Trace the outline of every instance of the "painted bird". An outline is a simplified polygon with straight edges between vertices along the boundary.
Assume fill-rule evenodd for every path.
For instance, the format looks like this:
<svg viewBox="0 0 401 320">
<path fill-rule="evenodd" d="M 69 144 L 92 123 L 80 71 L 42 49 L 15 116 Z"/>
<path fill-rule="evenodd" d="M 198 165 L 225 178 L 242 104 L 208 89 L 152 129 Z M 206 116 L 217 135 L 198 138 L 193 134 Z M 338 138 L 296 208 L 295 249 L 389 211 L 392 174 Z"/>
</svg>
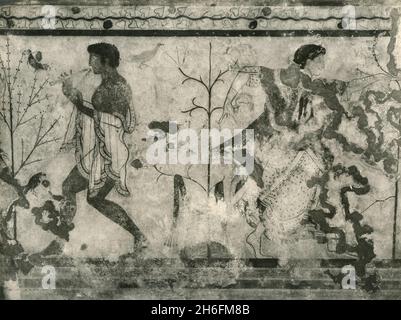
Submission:
<svg viewBox="0 0 401 320">
<path fill-rule="evenodd" d="M 50 68 L 48 64 L 45 64 L 41 63 L 42 57 L 42 53 L 39 51 L 38 50 L 35 54 L 35 56 L 30 49 L 28 49 L 24 52 L 28 55 L 27 63 L 37 71 L 40 70 L 47 70 Z"/>
<path fill-rule="evenodd" d="M 164 45 L 163 43 L 158 43 L 154 48 L 150 50 L 146 50 L 136 55 L 131 55 L 130 58 L 133 62 L 138 63 L 140 68 L 144 65 L 146 65 L 146 61 L 147 62 L 154 58 L 158 52 L 160 48 L 160 47 Z"/>
<path fill-rule="evenodd" d="M 46 178 L 46 174 L 42 173 L 44 172 L 40 172 L 31 176 L 27 184 L 23 187 L 24 193 L 25 194 L 26 194 L 30 191 L 34 191 L 38 186 L 42 184 L 42 185 L 46 187 L 49 185 L 49 181 Z"/>
</svg>

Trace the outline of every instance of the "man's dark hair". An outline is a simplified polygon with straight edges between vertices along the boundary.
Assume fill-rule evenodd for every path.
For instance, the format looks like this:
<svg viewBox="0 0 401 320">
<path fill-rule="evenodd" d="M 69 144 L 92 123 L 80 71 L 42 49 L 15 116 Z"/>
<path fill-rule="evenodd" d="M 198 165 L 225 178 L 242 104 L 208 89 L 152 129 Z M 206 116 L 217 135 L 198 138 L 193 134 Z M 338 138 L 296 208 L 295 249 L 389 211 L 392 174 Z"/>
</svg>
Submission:
<svg viewBox="0 0 401 320">
<path fill-rule="evenodd" d="M 301 69 L 305 69 L 304 68 L 308 60 L 312 60 L 314 59 L 320 55 L 324 55 L 326 53 L 326 49 L 323 47 L 319 45 L 311 44 L 307 44 L 309 45 L 304 45 L 297 49 L 297 51 L 295 52 L 293 61 L 300 66 Z"/>
<path fill-rule="evenodd" d="M 101 59 L 101 61 L 103 64 L 106 62 L 106 58 L 107 58 L 111 67 L 115 68 L 119 66 L 120 59 L 120 55 L 118 50 L 116 46 L 112 44 L 101 42 L 102 43 L 98 43 L 89 45 L 87 49 L 89 53 L 98 55 Z"/>
</svg>

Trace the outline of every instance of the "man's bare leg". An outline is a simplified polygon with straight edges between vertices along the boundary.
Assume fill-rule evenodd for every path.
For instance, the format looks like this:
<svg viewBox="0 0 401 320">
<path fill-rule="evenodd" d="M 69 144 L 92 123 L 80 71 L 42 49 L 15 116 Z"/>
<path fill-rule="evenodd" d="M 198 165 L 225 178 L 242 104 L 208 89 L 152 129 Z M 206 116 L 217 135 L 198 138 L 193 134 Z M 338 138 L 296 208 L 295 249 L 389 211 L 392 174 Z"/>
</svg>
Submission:
<svg viewBox="0 0 401 320">
<path fill-rule="evenodd" d="M 77 208 L 76 199 L 76 194 L 88 188 L 88 180 L 81 175 L 76 165 L 71 171 L 67 177 L 63 182 L 62 187 L 62 194 L 66 199 L 67 203 L 66 204 L 66 211 L 67 219 L 68 223 L 72 223 L 72 221 L 75 216 Z"/>
<path fill-rule="evenodd" d="M 118 224 L 134 236 L 135 240 L 135 246 L 138 247 L 146 240 L 143 234 L 130 217 L 122 207 L 115 203 L 109 200 L 105 199 L 110 192 L 113 188 L 115 183 L 112 179 L 107 179 L 105 185 L 99 190 L 98 194 L 94 197 L 88 197 L 88 203 L 109 219 Z"/>
</svg>

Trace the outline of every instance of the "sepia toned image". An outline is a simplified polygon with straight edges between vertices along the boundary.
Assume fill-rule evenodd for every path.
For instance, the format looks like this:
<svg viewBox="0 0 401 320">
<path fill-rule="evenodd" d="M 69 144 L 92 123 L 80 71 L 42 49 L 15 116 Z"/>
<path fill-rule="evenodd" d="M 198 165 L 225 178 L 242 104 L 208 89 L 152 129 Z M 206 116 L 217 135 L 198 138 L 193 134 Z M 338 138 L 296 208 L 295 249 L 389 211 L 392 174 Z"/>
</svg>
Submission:
<svg viewBox="0 0 401 320">
<path fill-rule="evenodd" d="M 401 3 L 395 0 L 315 1 L 147 1 L 0 1 L 0 299 L 22 300 L 119 299 L 399 299 L 401 292 L 400 150 L 401 140 Z"/>
</svg>

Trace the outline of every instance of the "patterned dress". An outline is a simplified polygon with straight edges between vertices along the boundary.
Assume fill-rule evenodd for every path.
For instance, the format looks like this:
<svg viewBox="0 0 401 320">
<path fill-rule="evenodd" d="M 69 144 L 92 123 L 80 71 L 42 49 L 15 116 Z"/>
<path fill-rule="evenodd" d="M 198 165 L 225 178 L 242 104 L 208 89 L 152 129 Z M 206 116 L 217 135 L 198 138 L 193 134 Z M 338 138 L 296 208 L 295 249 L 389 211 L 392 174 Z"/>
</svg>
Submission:
<svg viewBox="0 0 401 320">
<path fill-rule="evenodd" d="M 277 256 L 282 257 L 288 255 L 288 245 L 307 234 L 302 226 L 302 221 L 306 219 L 309 211 L 316 204 L 317 198 L 317 189 L 308 187 L 308 181 L 312 178 L 320 175 L 324 167 L 311 145 L 299 147 L 298 143 L 302 140 L 305 134 L 304 130 L 313 132 L 320 127 L 309 110 L 320 108 L 321 98 L 314 96 L 312 91 L 308 87 L 307 76 L 294 66 L 283 70 L 276 70 L 260 67 L 260 80 L 265 93 L 265 112 L 249 126 L 254 129 L 257 139 L 255 156 L 258 166 L 262 168 L 256 179 L 247 179 L 240 192 L 235 195 L 234 208 L 241 211 L 249 223 L 254 229 L 253 234 L 246 239 L 254 247 L 256 256 Z M 275 252 L 263 251 L 261 243 L 263 238 L 274 243 Z M 256 187 L 255 180 L 259 183 Z"/>
</svg>

